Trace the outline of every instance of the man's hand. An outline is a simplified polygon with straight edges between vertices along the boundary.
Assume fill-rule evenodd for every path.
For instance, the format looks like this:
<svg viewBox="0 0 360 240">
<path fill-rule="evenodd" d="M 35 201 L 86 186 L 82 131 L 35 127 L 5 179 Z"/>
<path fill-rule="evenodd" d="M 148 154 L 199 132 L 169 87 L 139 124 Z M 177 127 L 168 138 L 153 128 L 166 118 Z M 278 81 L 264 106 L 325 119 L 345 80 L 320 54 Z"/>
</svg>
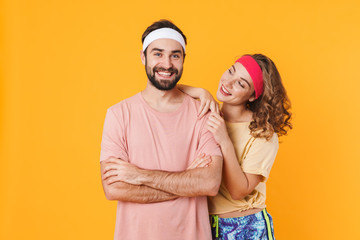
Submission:
<svg viewBox="0 0 360 240">
<path fill-rule="evenodd" d="M 140 180 L 141 176 L 139 168 L 129 163 L 119 159 L 115 158 L 108 158 L 110 159 L 104 161 L 108 165 L 104 168 L 103 175 L 103 181 L 108 185 L 110 185 L 116 182 L 124 182 L 135 185 L 140 185 L 142 184 Z"/>
<path fill-rule="evenodd" d="M 214 155 L 216 156 L 211 156 L 211 160 L 206 158 L 204 159 L 200 158 L 191 165 L 193 168 L 180 172 L 170 172 L 158 170 L 150 170 L 142 169 L 131 164 L 115 158 L 111 158 L 103 161 L 103 166 L 104 165 L 102 173 L 104 187 L 108 193 L 110 199 L 118 199 L 122 201 L 128 201 L 129 192 L 122 192 L 118 195 L 118 189 L 111 187 L 118 184 L 129 184 L 135 187 L 148 187 L 150 188 L 145 190 L 153 189 L 165 193 L 165 196 L 161 195 L 161 200 L 157 199 L 156 201 L 162 201 L 172 199 L 179 197 L 216 196 L 221 182 L 222 162 L 222 157 Z"/>
<path fill-rule="evenodd" d="M 210 155 L 207 155 L 203 153 L 194 160 L 187 169 L 188 170 L 197 168 L 208 167 L 212 160 Z"/>
</svg>

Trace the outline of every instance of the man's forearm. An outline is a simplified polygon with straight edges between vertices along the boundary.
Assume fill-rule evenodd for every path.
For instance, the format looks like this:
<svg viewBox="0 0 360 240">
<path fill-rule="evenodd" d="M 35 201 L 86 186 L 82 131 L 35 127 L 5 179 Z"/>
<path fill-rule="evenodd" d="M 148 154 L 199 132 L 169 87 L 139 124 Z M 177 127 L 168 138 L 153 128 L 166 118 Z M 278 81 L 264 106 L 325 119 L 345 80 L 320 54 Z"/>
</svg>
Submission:
<svg viewBox="0 0 360 240">
<path fill-rule="evenodd" d="M 112 200 L 125 201 L 129 202 L 144 203 L 149 203 L 165 201 L 174 199 L 179 197 L 175 195 L 168 192 L 155 189 L 147 186 L 135 185 L 130 184 L 122 181 L 114 181 L 116 182 L 110 181 L 117 177 L 116 171 L 111 177 L 105 178 L 105 169 L 108 168 L 113 169 L 111 168 L 115 166 L 110 163 L 106 161 L 102 161 L 100 165 L 101 165 L 101 171 L 102 183 L 105 195 L 107 199 Z M 124 162 L 119 159 L 113 159 L 122 163 Z"/>
<path fill-rule="evenodd" d="M 175 195 L 164 191 L 159 190 L 146 186 L 139 186 L 126 183 L 122 182 L 117 182 L 110 185 L 104 187 L 105 194 L 108 200 L 114 200 L 130 202 L 141 203 L 150 203 L 166 201 L 178 198 L 179 197 Z"/>
<path fill-rule="evenodd" d="M 141 184 L 163 191 L 168 192 L 180 196 L 188 197 L 203 196 L 215 196 L 218 192 L 219 187 L 221 182 L 222 162 L 222 158 L 219 156 L 212 156 L 213 160 L 209 167 L 187 170 L 183 172 L 169 172 L 152 170 L 148 170 L 140 169 L 139 172 L 140 173 L 139 178 Z"/>
</svg>

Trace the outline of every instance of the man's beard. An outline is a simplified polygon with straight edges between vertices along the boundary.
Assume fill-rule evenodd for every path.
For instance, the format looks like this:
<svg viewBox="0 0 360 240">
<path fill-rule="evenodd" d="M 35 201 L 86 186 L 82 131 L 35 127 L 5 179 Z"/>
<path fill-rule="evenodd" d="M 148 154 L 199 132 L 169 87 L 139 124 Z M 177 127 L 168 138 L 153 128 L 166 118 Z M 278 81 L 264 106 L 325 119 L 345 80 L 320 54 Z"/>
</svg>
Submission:
<svg viewBox="0 0 360 240">
<path fill-rule="evenodd" d="M 147 64 L 146 62 L 145 67 L 146 73 L 148 78 L 154 87 L 155 86 L 157 89 L 162 90 L 170 90 L 174 88 L 179 80 L 180 80 L 182 73 L 182 68 L 180 72 L 176 69 L 172 67 L 167 69 L 159 67 L 154 67 L 151 71 L 151 68 L 147 66 Z M 172 80 L 157 80 L 155 77 L 155 73 L 158 71 L 166 71 L 172 73 L 170 74 L 175 74 L 175 78 Z"/>
</svg>

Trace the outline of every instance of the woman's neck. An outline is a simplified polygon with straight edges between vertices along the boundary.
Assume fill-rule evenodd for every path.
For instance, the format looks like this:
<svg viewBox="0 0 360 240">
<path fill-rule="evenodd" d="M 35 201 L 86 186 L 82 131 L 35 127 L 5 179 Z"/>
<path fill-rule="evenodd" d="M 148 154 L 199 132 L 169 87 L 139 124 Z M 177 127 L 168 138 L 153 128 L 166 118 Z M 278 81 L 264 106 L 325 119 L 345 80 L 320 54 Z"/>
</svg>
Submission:
<svg viewBox="0 0 360 240">
<path fill-rule="evenodd" d="M 237 105 L 232 105 L 225 103 L 223 103 L 221 111 L 222 111 L 223 115 L 225 121 L 230 122 L 247 122 L 252 120 L 252 111 L 247 108 L 246 105 L 247 104 Z"/>
</svg>

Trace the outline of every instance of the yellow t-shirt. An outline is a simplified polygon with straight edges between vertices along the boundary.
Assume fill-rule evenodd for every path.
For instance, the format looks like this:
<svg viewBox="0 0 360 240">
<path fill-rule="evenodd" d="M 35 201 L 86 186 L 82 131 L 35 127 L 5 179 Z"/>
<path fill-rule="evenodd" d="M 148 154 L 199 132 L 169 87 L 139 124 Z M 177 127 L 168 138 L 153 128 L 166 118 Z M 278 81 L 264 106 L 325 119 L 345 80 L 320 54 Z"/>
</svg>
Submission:
<svg viewBox="0 0 360 240">
<path fill-rule="evenodd" d="M 218 214 L 227 213 L 235 211 L 243 211 L 254 208 L 265 208 L 266 192 L 266 180 L 268 179 L 270 171 L 275 159 L 279 145 L 277 134 L 274 134 L 268 142 L 265 138 L 255 138 L 251 136 L 249 126 L 250 122 L 230 123 L 226 121 L 226 124 L 230 139 L 232 140 L 239 163 L 245 173 L 256 174 L 264 176 L 263 181 L 259 183 L 251 193 L 242 200 L 233 200 L 230 194 L 226 188 L 224 182 L 221 183 L 219 193 L 214 197 L 208 197 L 209 209 L 209 214 Z"/>
</svg>

